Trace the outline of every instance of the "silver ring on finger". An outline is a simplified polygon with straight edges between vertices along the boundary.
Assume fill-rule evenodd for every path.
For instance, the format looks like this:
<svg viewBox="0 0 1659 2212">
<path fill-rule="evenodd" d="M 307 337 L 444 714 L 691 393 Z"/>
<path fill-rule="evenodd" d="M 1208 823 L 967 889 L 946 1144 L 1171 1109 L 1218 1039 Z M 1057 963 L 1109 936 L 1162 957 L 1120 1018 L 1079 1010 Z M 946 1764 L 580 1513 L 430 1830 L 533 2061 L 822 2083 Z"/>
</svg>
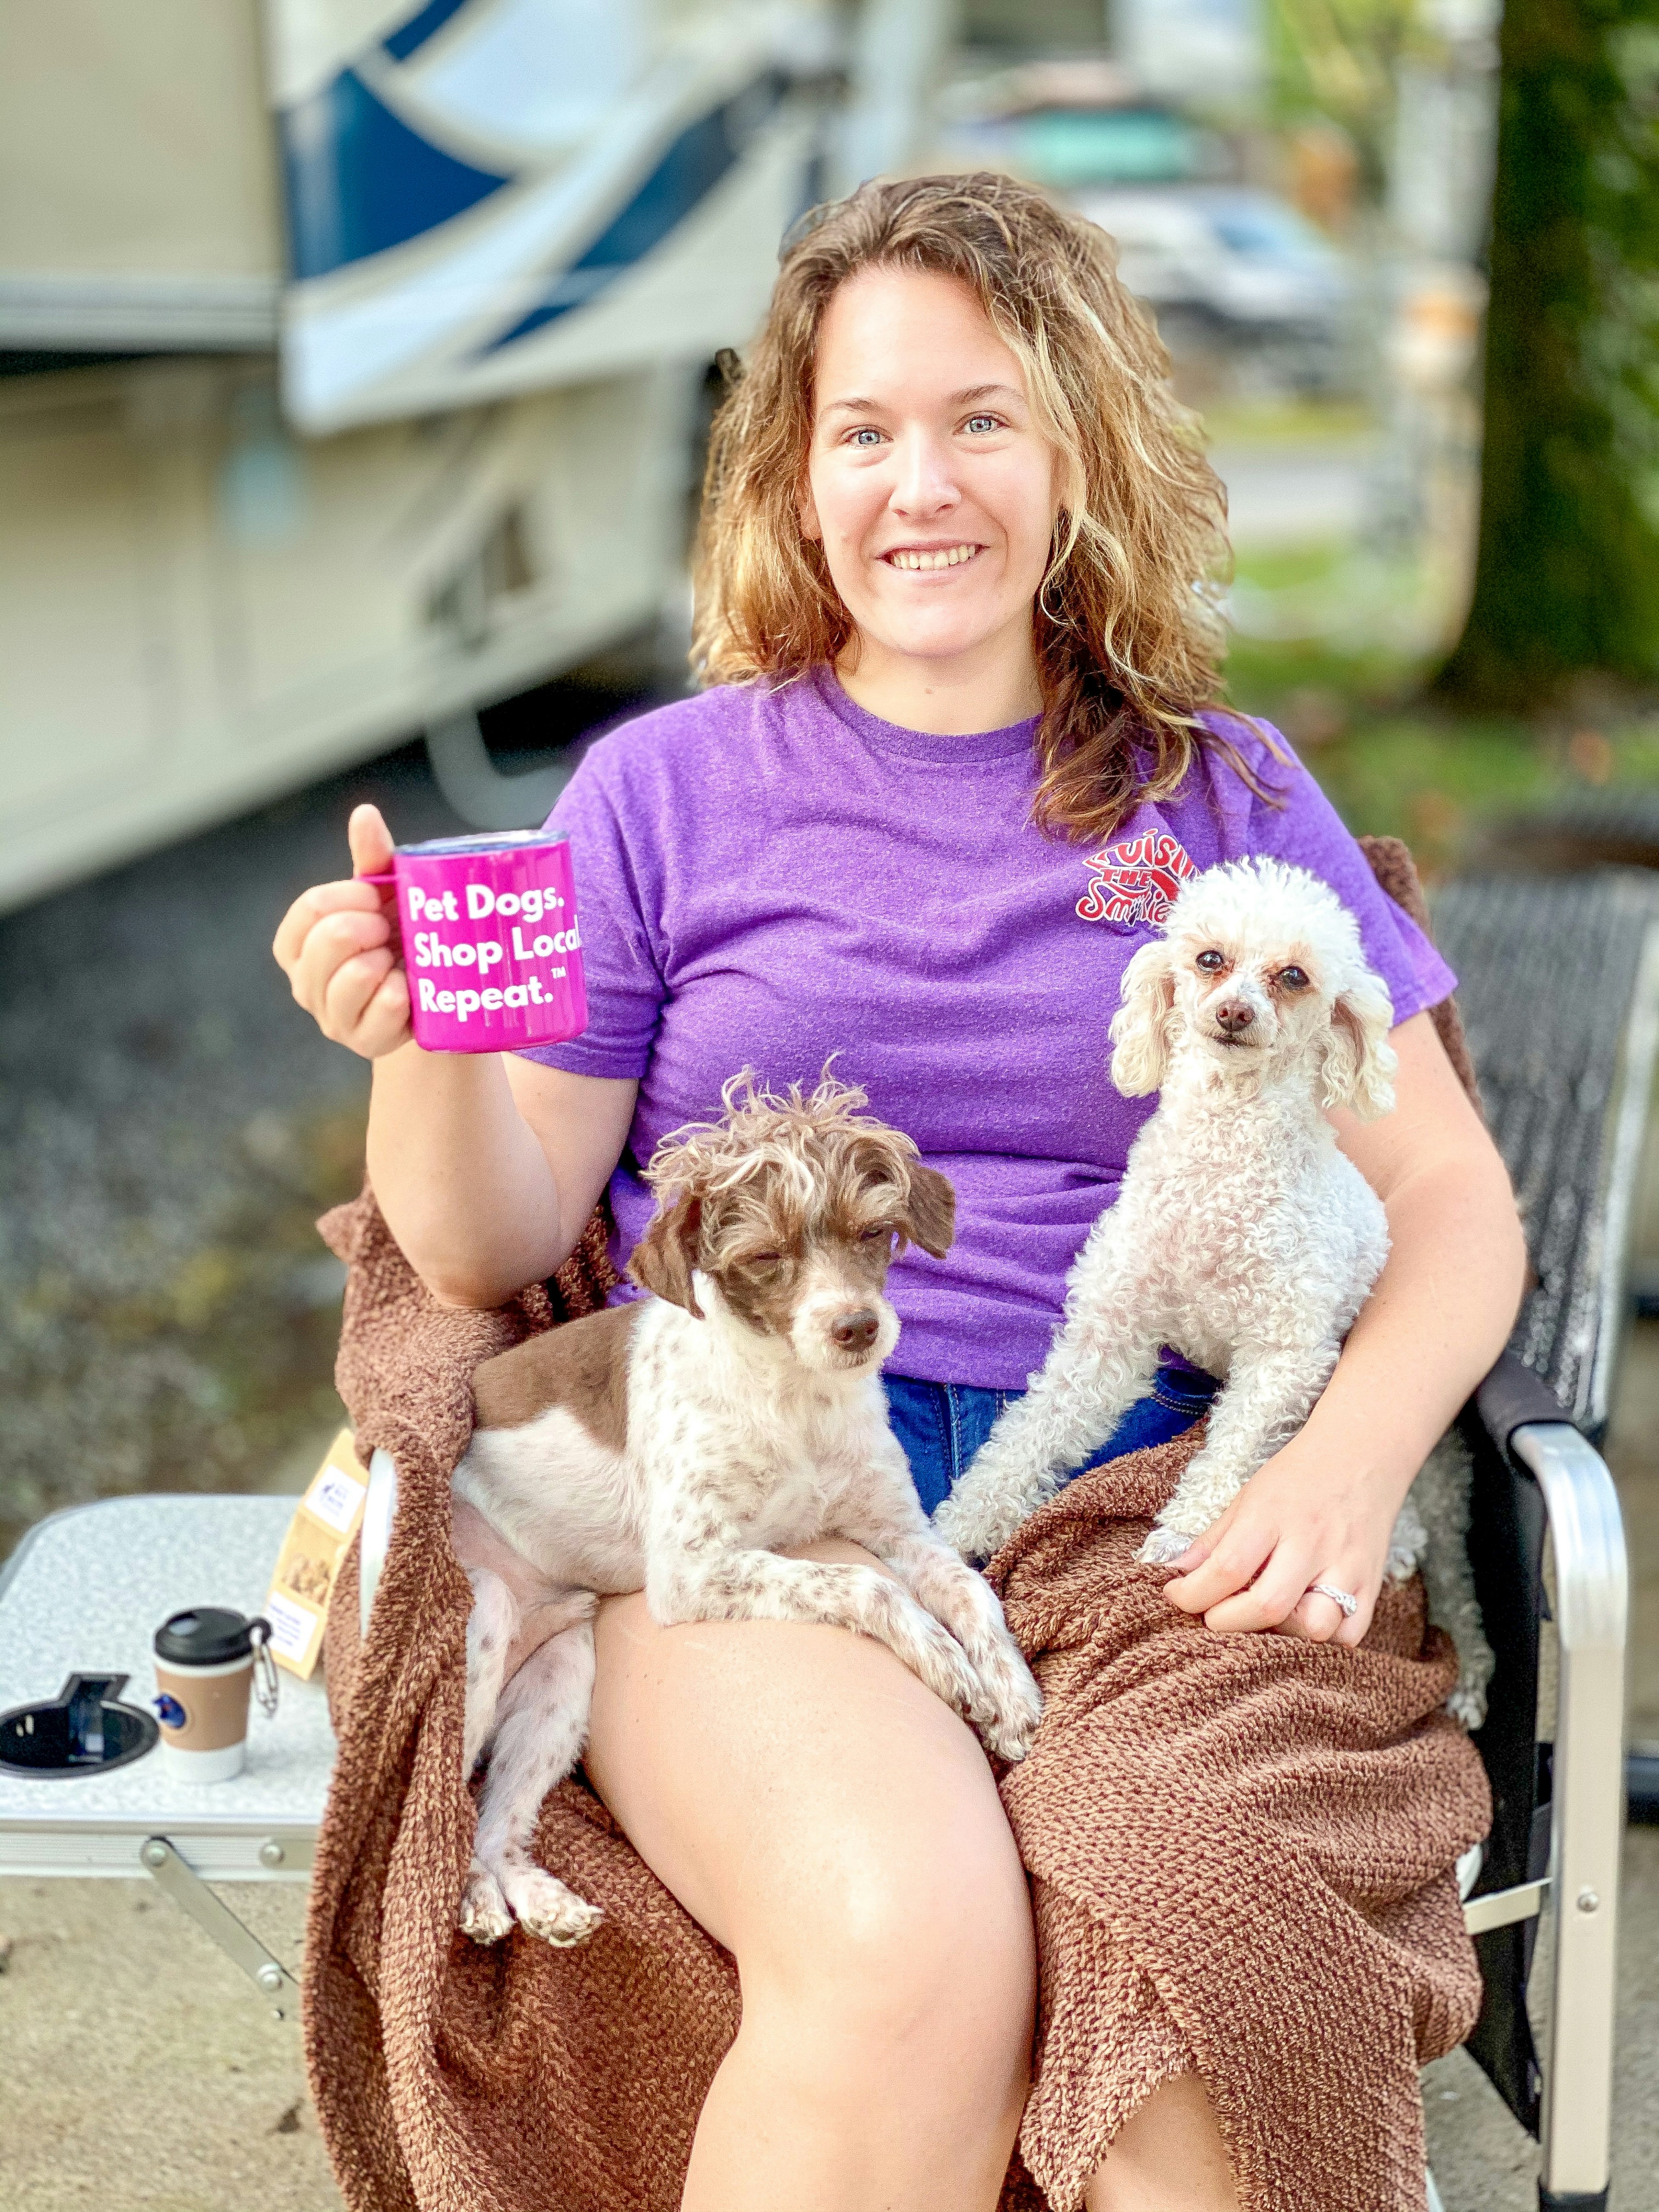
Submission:
<svg viewBox="0 0 1659 2212">
<path fill-rule="evenodd" d="M 1326 1596 L 1338 1606 L 1346 1619 L 1353 1617 L 1358 1608 L 1358 1597 L 1326 1582 L 1315 1582 L 1310 1585 L 1308 1594 Z"/>
</svg>

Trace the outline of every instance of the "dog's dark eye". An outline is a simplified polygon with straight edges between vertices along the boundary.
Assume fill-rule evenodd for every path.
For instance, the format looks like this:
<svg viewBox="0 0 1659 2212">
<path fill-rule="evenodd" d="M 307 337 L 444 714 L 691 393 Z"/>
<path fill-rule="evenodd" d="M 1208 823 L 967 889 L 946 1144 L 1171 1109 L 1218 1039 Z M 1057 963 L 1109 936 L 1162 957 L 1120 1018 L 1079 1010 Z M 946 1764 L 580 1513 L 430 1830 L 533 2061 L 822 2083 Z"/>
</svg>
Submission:
<svg viewBox="0 0 1659 2212">
<path fill-rule="evenodd" d="M 1297 965 L 1289 965 L 1279 971 L 1279 980 L 1288 990 L 1301 991 L 1309 986 L 1310 979 L 1306 973 Z"/>
<path fill-rule="evenodd" d="M 893 1233 L 890 1226 L 884 1224 L 866 1229 L 860 1234 L 860 1242 L 889 1241 Z"/>
<path fill-rule="evenodd" d="M 1195 966 L 1201 970 L 1213 972 L 1224 967 L 1226 963 L 1224 955 L 1218 951 L 1212 949 L 1202 951 L 1196 957 Z"/>
<path fill-rule="evenodd" d="M 747 1264 L 757 1267 L 774 1266 L 781 1262 L 781 1255 L 780 1252 L 773 1250 L 761 1252 L 750 1255 Z"/>
</svg>

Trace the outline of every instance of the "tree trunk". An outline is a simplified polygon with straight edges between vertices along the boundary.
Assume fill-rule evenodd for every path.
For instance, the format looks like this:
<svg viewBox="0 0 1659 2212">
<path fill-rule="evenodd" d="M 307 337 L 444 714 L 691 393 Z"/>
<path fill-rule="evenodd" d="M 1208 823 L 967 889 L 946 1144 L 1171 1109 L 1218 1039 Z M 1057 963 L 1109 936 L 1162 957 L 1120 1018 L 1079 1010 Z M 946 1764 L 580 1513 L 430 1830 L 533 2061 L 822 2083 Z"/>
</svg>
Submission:
<svg viewBox="0 0 1659 2212">
<path fill-rule="evenodd" d="M 1640 684 L 1659 679 L 1659 0 L 1508 0 L 1502 32 L 1500 109 L 1486 339 L 1482 501 L 1475 586 L 1466 630 L 1435 687 L 1461 706 L 1512 709 L 1545 705 L 1582 674 L 1601 674 Z"/>
</svg>

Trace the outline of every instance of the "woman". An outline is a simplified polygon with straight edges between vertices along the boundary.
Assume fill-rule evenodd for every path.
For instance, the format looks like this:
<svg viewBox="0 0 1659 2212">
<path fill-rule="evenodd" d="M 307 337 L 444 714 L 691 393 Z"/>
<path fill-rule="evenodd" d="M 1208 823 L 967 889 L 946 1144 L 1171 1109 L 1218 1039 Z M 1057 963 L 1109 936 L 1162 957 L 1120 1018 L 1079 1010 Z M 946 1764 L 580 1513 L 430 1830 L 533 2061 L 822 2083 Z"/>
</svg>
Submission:
<svg viewBox="0 0 1659 2212">
<path fill-rule="evenodd" d="M 581 1041 L 507 1060 L 420 1053 L 381 896 L 356 882 L 308 891 L 283 922 L 276 951 L 323 1030 L 375 1064 L 368 1158 L 380 1205 L 410 1261 L 441 1299 L 489 1306 L 557 1266 L 608 1188 L 624 1255 L 649 1211 L 636 1164 L 746 1063 L 773 1085 L 815 1078 L 829 1054 L 956 1184 L 959 1237 L 944 1262 L 908 1253 L 892 1278 L 904 1331 L 889 1393 L 925 1499 L 934 1503 L 1048 1346 L 1068 1268 L 1146 1110 L 1110 1088 L 1105 1032 L 1124 967 L 1159 911 L 1160 881 L 1245 852 L 1276 853 L 1315 869 L 1347 900 L 1395 1003 L 1399 1105 L 1376 1125 L 1337 1115 L 1339 1139 L 1387 1205 L 1393 1254 L 1315 1413 L 1196 1548 L 1166 1595 L 1213 1631 L 1359 1642 L 1370 1623 L 1395 1510 L 1429 1448 L 1504 1343 L 1522 1286 L 1522 1249 L 1504 1171 L 1444 1057 L 1427 1012 L 1451 987 L 1432 949 L 1387 900 L 1309 777 L 1249 725 L 1212 713 L 1219 638 L 1209 586 L 1224 552 L 1222 493 L 1164 383 L 1165 356 L 1117 281 L 1103 234 L 1009 179 L 980 176 L 867 185 L 789 246 L 767 325 L 714 426 L 698 598 L 696 660 L 711 689 L 620 729 L 592 751 L 555 811 L 575 853 L 593 1020 Z M 990 1771 L 969 1731 L 873 1643 L 784 1623 L 659 1630 L 634 1597 L 605 1606 L 587 1774 L 642 1856 L 740 1967 L 743 2023 L 703 2107 L 683 2201 L 694 2212 L 994 2206 L 1028 2087 L 1035 1955 L 1027 1887 Z M 1119 2129 L 1085 2191 L 1093 2212 L 1238 2202 L 1210 2099 L 1194 2071 L 1167 2071 Z M 1173 1435 L 1202 1410 L 1207 1379 L 1170 1368 L 1110 1449 Z M 378 814 L 360 807 L 349 831 L 359 872 L 384 866 L 390 840 Z M 1358 1599 L 1347 1620 L 1316 1582 Z"/>
</svg>

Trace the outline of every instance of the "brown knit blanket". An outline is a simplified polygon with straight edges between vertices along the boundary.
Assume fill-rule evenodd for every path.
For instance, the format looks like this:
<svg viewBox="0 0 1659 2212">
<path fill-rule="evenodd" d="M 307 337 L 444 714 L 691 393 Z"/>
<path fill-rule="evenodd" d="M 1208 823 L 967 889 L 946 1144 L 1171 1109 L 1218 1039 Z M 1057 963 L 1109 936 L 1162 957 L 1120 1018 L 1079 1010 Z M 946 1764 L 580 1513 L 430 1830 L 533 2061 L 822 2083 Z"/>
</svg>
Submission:
<svg viewBox="0 0 1659 2212">
<path fill-rule="evenodd" d="M 1080 1476 L 1022 1529 L 989 1570 L 1048 1700 L 1035 1752 L 1003 1780 L 1004 1802 L 1033 1882 L 1042 1984 L 1035 2076 L 1005 2212 L 1072 2212 L 1117 2126 L 1158 2081 L 1192 2067 L 1207 2081 L 1248 2212 L 1421 2212 L 1425 2154 L 1415 2069 L 1468 2034 L 1480 1992 L 1449 1869 L 1490 1818 L 1485 1774 L 1468 1739 L 1438 1711 L 1455 1674 L 1445 1638 L 1424 1627 L 1420 1584 L 1386 1593 L 1365 1645 L 1352 1652 L 1273 1636 L 1217 1637 L 1163 1601 L 1167 1571 L 1137 1566 L 1132 1554 L 1197 1441 L 1190 1436 Z M 413 1277 L 368 1194 L 323 1224 L 350 1268 L 339 1377 L 362 1455 L 384 1447 L 398 1467 L 398 1510 L 367 1639 L 359 1643 L 356 1547 L 340 1574 L 327 1637 L 327 1682 L 340 1745 L 311 1889 L 304 2020 L 311 2086 L 343 2192 L 355 2212 L 674 2212 L 701 2101 L 739 2018 L 734 1965 L 656 1881 L 580 1777 L 549 1797 L 538 1853 L 607 1916 L 586 1947 L 558 1952 L 522 1932 L 484 1950 L 455 1929 L 474 1817 L 459 1763 L 469 1587 L 450 1547 L 448 1479 L 470 1434 L 473 1368 L 522 1336 L 599 1304 L 612 1277 L 598 1221 L 557 1280 L 487 1315 L 439 1308 Z"/>
</svg>

